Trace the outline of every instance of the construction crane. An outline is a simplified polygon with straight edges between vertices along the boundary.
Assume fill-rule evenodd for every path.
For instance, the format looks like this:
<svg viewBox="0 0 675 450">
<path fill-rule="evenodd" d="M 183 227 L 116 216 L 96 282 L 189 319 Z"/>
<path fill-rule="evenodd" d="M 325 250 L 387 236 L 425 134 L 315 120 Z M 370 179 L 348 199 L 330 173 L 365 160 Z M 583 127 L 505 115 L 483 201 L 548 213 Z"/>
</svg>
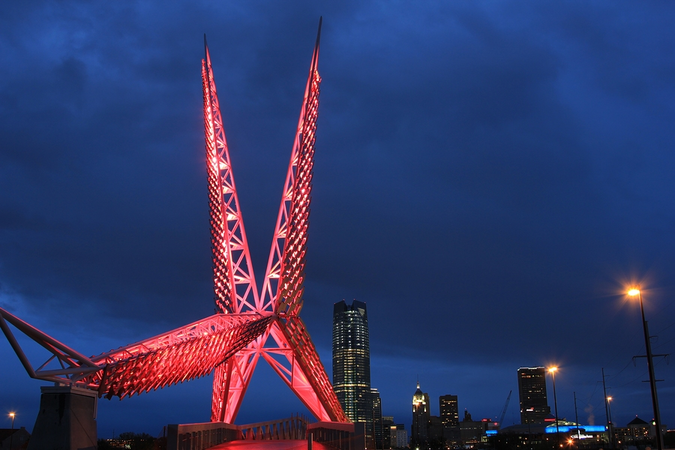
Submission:
<svg viewBox="0 0 675 450">
<path fill-rule="evenodd" d="M 511 389 L 508 395 L 503 409 L 499 417 L 498 423 L 500 428 L 502 427 L 502 423 L 506 413 L 510 400 L 512 394 L 512 390 Z"/>
</svg>

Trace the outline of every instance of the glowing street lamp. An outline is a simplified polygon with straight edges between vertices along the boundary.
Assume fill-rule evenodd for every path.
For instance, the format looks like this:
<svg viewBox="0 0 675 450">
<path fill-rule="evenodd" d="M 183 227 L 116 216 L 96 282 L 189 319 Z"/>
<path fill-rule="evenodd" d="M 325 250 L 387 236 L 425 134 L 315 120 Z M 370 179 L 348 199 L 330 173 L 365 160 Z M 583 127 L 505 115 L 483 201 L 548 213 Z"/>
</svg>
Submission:
<svg viewBox="0 0 675 450">
<path fill-rule="evenodd" d="M 11 425 L 10 444 L 9 449 L 11 450 L 13 445 L 13 433 L 15 416 L 15 412 L 11 412 L 10 411 L 9 416 L 11 419 Z"/>
<path fill-rule="evenodd" d="M 661 431 L 661 424 L 659 408 L 652 357 L 651 345 L 647 322 L 645 316 L 642 296 L 639 286 L 629 290 L 627 294 L 632 297 L 636 296 L 639 298 L 645 342 L 647 357 L 648 368 L 650 384 L 653 410 L 656 430 L 657 450 L 663 450 L 663 445 Z"/>
<path fill-rule="evenodd" d="M 552 375 L 552 379 L 554 398 L 555 417 L 556 427 L 556 440 L 559 448 L 559 428 L 558 417 L 557 400 L 555 380 L 555 374 L 558 369 L 559 368 L 555 366 L 553 366 L 548 368 L 548 372 Z"/>
<path fill-rule="evenodd" d="M 608 426 L 609 440 L 610 448 L 614 449 L 614 442 L 613 425 L 611 413 L 611 401 L 614 399 L 610 396 L 606 396 L 606 401 Z"/>
</svg>

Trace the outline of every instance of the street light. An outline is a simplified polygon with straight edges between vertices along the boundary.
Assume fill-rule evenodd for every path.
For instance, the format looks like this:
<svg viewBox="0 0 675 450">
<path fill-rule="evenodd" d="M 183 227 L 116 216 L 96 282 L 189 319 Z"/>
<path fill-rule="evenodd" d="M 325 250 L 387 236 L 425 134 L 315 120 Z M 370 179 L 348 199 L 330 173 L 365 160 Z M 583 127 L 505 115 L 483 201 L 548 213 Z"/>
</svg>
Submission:
<svg viewBox="0 0 675 450">
<path fill-rule="evenodd" d="M 611 401 L 614 399 L 610 396 L 606 396 L 606 403 L 607 407 L 608 415 L 609 440 L 610 448 L 614 449 L 613 430 L 613 425 L 611 413 Z"/>
<path fill-rule="evenodd" d="M 557 446 L 560 447 L 559 440 L 559 426 L 558 419 L 557 400 L 555 380 L 555 374 L 558 369 L 559 368 L 554 366 L 548 368 L 548 372 L 551 374 L 552 378 L 554 398 L 555 415 L 556 429 L 556 438 Z"/>
<path fill-rule="evenodd" d="M 629 296 L 636 296 L 639 298 L 645 342 L 647 356 L 647 360 L 649 376 L 654 417 L 656 430 L 657 450 L 663 450 L 663 442 L 661 432 L 661 425 L 654 371 L 650 339 L 647 322 L 645 316 L 642 296 L 639 286 L 631 289 L 627 292 Z"/>
<path fill-rule="evenodd" d="M 13 445 L 13 433 L 15 416 L 15 412 L 11 412 L 10 411 L 9 416 L 11 419 L 11 425 L 10 444 L 9 449 L 11 450 Z"/>
</svg>

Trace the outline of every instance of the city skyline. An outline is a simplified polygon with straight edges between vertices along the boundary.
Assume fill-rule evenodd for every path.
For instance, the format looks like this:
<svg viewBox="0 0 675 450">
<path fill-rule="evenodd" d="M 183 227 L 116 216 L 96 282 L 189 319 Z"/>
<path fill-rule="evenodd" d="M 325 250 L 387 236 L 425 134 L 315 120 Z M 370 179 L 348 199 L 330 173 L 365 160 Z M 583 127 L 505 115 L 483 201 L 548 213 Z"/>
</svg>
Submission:
<svg viewBox="0 0 675 450">
<path fill-rule="evenodd" d="M 371 384 L 380 390 L 383 414 L 409 427 L 411 394 L 418 379 L 429 396 L 458 395 L 459 412 L 468 409 L 474 418 L 499 416 L 509 391 L 518 389 L 514 370 L 522 366 L 560 366 L 556 379 L 559 415 L 573 418 L 573 395 L 576 391 L 581 419 L 604 423 L 600 369 L 605 369 L 614 422 L 624 424 L 637 415 L 649 421 L 651 409 L 644 358 L 644 347 L 638 306 L 621 293 L 630 283 L 641 283 L 655 354 L 675 353 L 675 303 L 672 181 L 675 105 L 672 5 L 538 4 L 424 4 L 416 8 L 368 3 L 278 5 L 271 1 L 246 5 L 78 4 L 0 5 L 0 176 L 0 306 L 87 355 L 140 340 L 212 313 L 207 196 L 204 167 L 199 67 L 204 33 L 209 36 L 242 208 L 254 261 L 266 259 L 287 159 L 319 15 L 324 17 L 322 36 L 322 97 L 318 122 L 312 214 L 303 318 L 326 368 L 330 363 L 332 304 L 344 299 L 368 303 L 371 344 Z M 209 420 L 210 377 L 119 402 L 100 401 L 100 436 L 107 437 L 113 430 L 159 433 L 166 423 Z M 41 384 L 28 378 L 6 341 L 1 341 L 0 406 L 17 410 L 16 424 L 32 428 Z M 675 368 L 659 358 L 656 368 L 663 423 L 675 428 Z M 272 420 L 303 409 L 291 393 L 281 392 L 267 413 Z M 261 370 L 252 380 L 251 403 L 263 402 L 275 375 Z M 264 420 L 255 409 L 242 406 L 241 421 Z M 519 421 L 513 397 L 504 423 Z"/>
</svg>

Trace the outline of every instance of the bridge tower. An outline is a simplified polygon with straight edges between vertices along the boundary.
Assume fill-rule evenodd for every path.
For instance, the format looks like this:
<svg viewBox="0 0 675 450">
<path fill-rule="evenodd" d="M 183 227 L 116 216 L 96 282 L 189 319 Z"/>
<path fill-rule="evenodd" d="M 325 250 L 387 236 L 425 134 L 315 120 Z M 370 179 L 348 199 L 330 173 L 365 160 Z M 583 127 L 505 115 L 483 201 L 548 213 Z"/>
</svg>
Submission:
<svg viewBox="0 0 675 450">
<path fill-rule="evenodd" d="M 256 283 L 231 165 L 208 46 L 205 39 L 205 58 L 202 62 L 207 175 L 208 180 L 213 268 L 214 298 L 217 312 L 227 314 L 271 314 L 273 319 L 261 335 L 215 369 L 213 391 L 211 422 L 234 422 L 260 356 L 268 363 L 319 421 L 348 422 L 305 326 L 299 315 L 303 304 L 309 210 L 311 200 L 316 124 L 318 111 L 320 79 L 318 65 L 321 24 L 320 20 L 301 109 L 264 280 L 260 293 Z"/>
</svg>

